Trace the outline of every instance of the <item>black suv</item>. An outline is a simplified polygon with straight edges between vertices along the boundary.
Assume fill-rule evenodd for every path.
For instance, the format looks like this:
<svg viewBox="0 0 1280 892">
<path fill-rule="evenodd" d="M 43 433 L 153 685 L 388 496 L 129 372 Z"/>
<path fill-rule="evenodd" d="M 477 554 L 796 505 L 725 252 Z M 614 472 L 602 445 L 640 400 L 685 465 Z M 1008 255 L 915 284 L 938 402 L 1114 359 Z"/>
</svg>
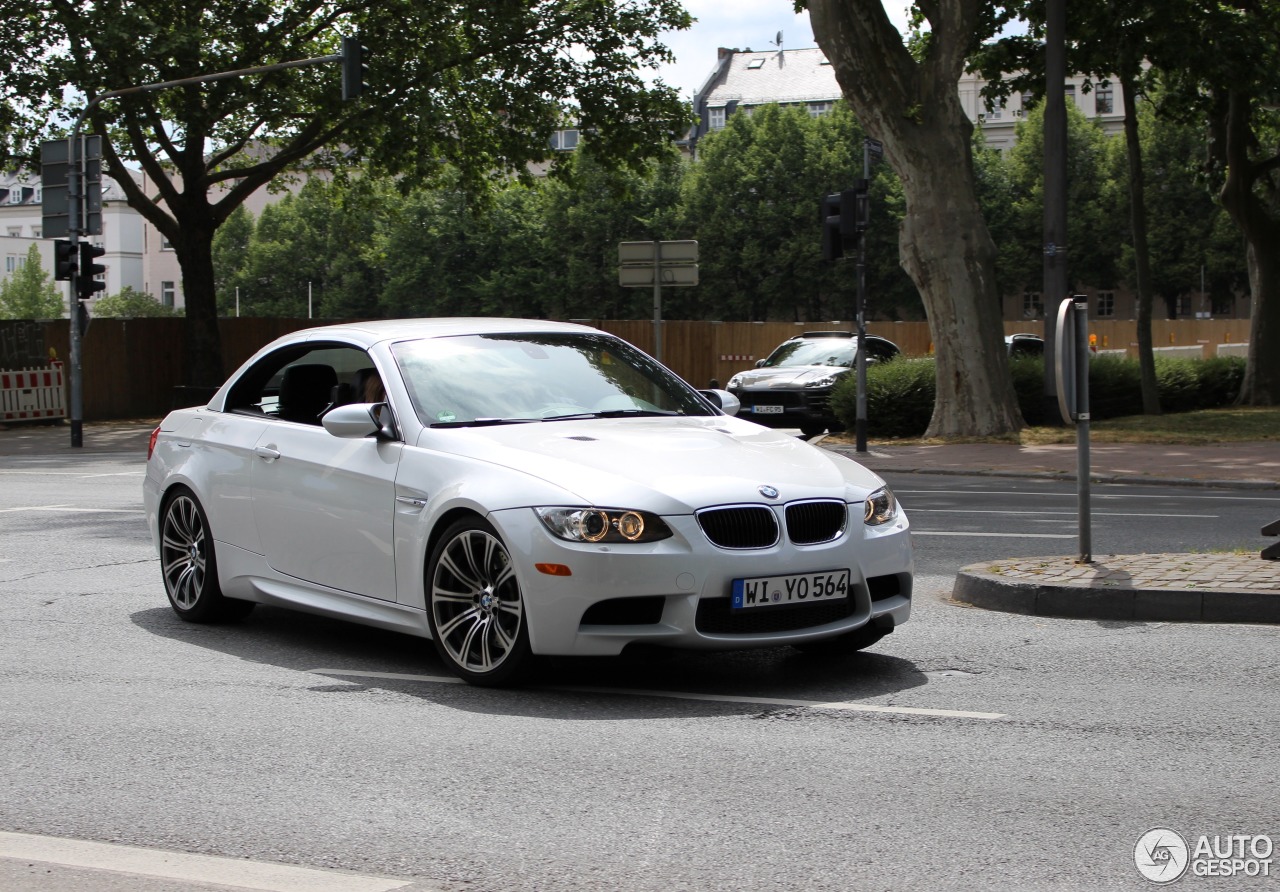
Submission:
<svg viewBox="0 0 1280 892">
<path fill-rule="evenodd" d="M 738 415 L 772 428 L 799 428 L 805 436 L 814 436 L 827 430 L 840 431 L 843 427 L 831 411 L 830 398 L 833 387 L 844 376 L 854 372 L 857 349 L 857 335 L 847 331 L 804 332 L 782 343 L 766 358 L 757 362 L 756 369 L 735 374 L 729 381 L 726 389 L 742 402 Z M 902 352 L 894 343 L 882 337 L 866 335 L 865 342 L 868 363 L 890 360 Z"/>
</svg>

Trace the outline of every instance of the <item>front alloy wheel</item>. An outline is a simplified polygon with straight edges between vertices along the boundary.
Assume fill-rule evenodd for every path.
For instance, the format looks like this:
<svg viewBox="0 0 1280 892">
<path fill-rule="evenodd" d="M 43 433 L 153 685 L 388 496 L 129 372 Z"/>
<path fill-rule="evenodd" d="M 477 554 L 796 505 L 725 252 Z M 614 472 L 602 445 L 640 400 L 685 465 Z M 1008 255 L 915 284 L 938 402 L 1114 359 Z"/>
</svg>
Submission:
<svg viewBox="0 0 1280 892">
<path fill-rule="evenodd" d="M 479 518 L 468 518 L 452 524 L 435 547 L 429 565 L 429 620 L 435 645 L 443 660 L 462 678 L 474 684 L 491 686 L 507 684 L 531 657 L 525 618 L 525 605 L 510 555 L 492 526 Z"/>
<path fill-rule="evenodd" d="M 160 552 L 165 589 L 172 608 L 183 619 L 194 622 L 212 622 L 243 617 L 256 606 L 251 602 L 226 598 L 221 592 L 217 578 L 216 560 L 207 520 L 203 510 L 190 490 L 179 489 L 167 499 L 162 511 Z"/>
</svg>

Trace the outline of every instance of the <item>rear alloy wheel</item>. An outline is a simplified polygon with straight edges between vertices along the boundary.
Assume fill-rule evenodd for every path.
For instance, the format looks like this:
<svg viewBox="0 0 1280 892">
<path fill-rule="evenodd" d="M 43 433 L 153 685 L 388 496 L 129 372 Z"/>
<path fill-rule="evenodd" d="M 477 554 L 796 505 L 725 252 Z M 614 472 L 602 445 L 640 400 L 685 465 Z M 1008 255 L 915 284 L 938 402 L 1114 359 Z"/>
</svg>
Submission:
<svg viewBox="0 0 1280 892">
<path fill-rule="evenodd" d="M 428 566 L 429 623 L 436 649 L 452 671 L 470 683 L 485 686 L 508 685 L 529 663 L 531 656 L 523 597 L 509 553 L 491 525 L 477 517 L 456 521 L 445 532 L 433 550 Z"/>
<path fill-rule="evenodd" d="M 161 513 L 161 543 L 160 550 L 165 590 L 172 608 L 184 620 L 201 623 L 243 618 L 256 607 L 253 602 L 227 598 L 221 592 L 217 577 L 216 557 L 207 519 L 200 504 L 189 490 L 179 488 L 167 498 Z"/>
</svg>

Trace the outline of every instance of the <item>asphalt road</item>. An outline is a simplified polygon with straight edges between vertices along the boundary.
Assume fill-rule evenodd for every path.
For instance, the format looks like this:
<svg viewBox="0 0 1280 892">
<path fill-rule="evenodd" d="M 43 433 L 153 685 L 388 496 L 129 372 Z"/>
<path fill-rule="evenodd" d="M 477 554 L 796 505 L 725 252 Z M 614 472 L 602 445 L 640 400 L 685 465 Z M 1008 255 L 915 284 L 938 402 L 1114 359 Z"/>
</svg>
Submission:
<svg viewBox="0 0 1280 892">
<path fill-rule="evenodd" d="M 821 661 L 788 649 L 716 655 L 644 654 L 621 660 L 553 660 L 528 690 L 490 692 L 452 682 L 425 641 L 263 607 L 241 626 L 184 625 L 168 609 L 141 513 L 141 463 L 134 457 L 87 456 L 47 461 L 0 462 L 0 755 L 4 769 L 0 830 L 337 871 L 338 888 L 358 888 L 354 874 L 402 879 L 409 890 L 745 890 L 1136 889 L 1148 886 L 1134 866 L 1134 845 L 1148 829 L 1168 826 L 1184 835 L 1280 834 L 1273 743 L 1280 731 L 1280 630 L 1270 627 L 1068 621 L 990 613 L 947 602 L 956 567 L 984 557 L 1072 553 L 1075 525 L 1070 484 L 911 477 L 892 479 L 918 531 L 919 569 L 913 620 L 866 654 Z M 1140 489 L 1095 503 L 1095 540 L 1109 551 L 1230 547 L 1252 541 L 1279 503 L 1256 494 Z M 114 885 L 122 876 L 0 859 L 0 881 L 20 889 L 195 889 L 200 883 Z M 1180 885 L 1211 889 L 1276 888 L 1276 878 L 1187 876 Z"/>
</svg>

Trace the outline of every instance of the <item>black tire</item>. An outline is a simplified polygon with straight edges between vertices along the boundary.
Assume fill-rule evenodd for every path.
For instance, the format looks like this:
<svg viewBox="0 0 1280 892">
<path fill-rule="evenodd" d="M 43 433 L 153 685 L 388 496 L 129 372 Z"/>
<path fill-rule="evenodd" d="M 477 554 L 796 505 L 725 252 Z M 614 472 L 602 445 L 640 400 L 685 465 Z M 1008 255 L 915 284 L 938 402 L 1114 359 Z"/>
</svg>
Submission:
<svg viewBox="0 0 1280 892">
<path fill-rule="evenodd" d="M 825 425 L 819 424 L 809 423 L 800 425 L 800 429 L 802 433 L 807 439 L 824 433 L 827 429 Z"/>
<path fill-rule="evenodd" d="M 224 597 L 218 582 L 215 550 L 207 518 L 199 502 L 191 491 L 180 487 L 172 491 L 166 498 L 160 514 L 161 554 L 162 573 L 167 596 L 172 609 L 184 620 L 196 623 L 210 623 L 244 618 L 257 606 L 252 602 Z"/>
<path fill-rule="evenodd" d="M 527 628 L 526 607 L 510 555 L 494 527 L 478 516 L 457 520 L 446 529 L 429 556 L 425 581 L 428 619 L 435 648 L 450 670 L 471 684 L 483 686 L 509 686 L 527 672 L 532 661 Z"/>
<path fill-rule="evenodd" d="M 792 646 L 804 653 L 816 656 L 835 656 L 851 654 L 871 647 L 892 631 L 892 627 L 886 627 L 869 623 L 863 627 L 835 637 L 793 644 Z"/>
</svg>

